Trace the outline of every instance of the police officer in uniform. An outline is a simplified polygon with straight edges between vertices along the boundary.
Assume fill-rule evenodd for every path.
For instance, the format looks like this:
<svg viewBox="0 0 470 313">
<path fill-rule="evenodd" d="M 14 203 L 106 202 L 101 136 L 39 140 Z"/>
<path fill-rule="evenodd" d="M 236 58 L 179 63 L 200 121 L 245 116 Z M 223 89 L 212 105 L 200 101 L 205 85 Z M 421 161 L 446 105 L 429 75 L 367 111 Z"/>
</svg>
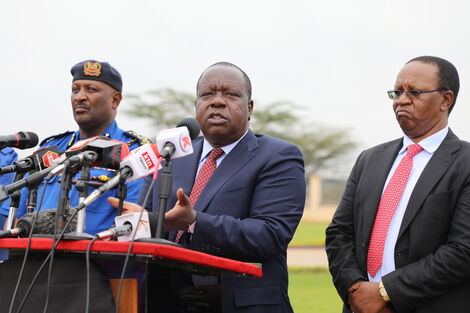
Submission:
<svg viewBox="0 0 470 313">
<path fill-rule="evenodd" d="M 71 99 L 73 114 L 75 120 L 79 127 L 78 131 L 70 131 L 49 137 L 40 143 L 40 148 L 55 146 L 61 151 L 67 150 L 78 141 L 96 136 L 105 136 L 126 143 L 132 150 L 143 144 L 150 143 L 148 139 L 132 131 L 126 131 L 120 128 L 115 120 L 118 108 L 122 98 L 122 81 L 120 73 L 108 63 L 91 60 L 87 60 L 72 66 L 71 73 L 73 77 Z M 86 208 L 85 232 L 92 235 L 109 228 L 114 224 L 114 218 L 117 212 L 106 200 L 109 196 L 116 196 L 117 191 L 115 189 L 107 192 Z M 55 176 L 47 185 L 41 210 L 56 208 L 60 192 L 60 176 Z M 107 181 L 115 175 L 117 171 L 98 168 L 91 168 L 89 194 L 93 191 L 96 186 Z M 137 201 L 142 179 L 127 183 L 127 201 Z M 70 205 L 73 207 L 78 205 L 79 193 L 74 184 L 70 193 Z M 26 211 L 27 190 L 22 190 L 21 203 L 18 216 L 24 215 Z M 38 191 L 38 206 L 42 191 L 42 184 Z M 79 178 L 80 172 L 73 178 L 74 182 Z"/>
</svg>

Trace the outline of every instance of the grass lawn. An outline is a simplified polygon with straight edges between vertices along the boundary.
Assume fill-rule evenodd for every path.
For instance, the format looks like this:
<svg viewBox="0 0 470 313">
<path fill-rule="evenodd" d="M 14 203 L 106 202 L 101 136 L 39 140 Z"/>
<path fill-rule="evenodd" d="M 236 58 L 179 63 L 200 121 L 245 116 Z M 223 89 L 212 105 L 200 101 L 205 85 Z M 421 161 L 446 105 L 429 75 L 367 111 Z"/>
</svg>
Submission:
<svg viewBox="0 0 470 313">
<path fill-rule="evenodd" d="M 289 296 L 295 313 L 339 313 L 342 309 L 342 302 L 333 285 L 330 274 L 326 268 L 289 268 Z"/>
<path fill-rule="evenodd" d="M 325 245 L 325 230 L 329 223 L 301 222 L 298 227 L 292 241 L 291 240 L 290 246 L 318 245 Z"/>
</svg>

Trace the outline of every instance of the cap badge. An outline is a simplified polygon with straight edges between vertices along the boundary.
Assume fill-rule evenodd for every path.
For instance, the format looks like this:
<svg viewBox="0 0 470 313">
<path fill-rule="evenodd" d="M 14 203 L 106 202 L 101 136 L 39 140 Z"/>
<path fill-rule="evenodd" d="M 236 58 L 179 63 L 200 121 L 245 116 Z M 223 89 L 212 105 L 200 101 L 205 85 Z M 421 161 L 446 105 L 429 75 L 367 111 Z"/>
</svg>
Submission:
<svg viewBox="0 0 470 313">
<path fill-rule="evenodd" d="M 101 64 L 98 62 L 87 62 L 85 63 L 84 64 L 84 75 L 93 76 L 94 76 L 98 77 L 101 73 Z"/>
</svg>

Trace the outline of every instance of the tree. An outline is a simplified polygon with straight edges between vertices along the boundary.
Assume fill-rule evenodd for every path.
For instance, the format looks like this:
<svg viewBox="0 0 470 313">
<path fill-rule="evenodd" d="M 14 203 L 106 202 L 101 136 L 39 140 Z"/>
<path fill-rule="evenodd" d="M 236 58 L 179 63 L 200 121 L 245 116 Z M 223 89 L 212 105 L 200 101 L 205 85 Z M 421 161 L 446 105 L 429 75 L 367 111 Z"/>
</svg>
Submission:
<svg viewBox="0 0 470 313">
<path fill-rule="evenodd" d="M 301 115 L 302 107 L 287 101 L 279 101 L 265 105 L 255 105 L 250 125 L 255 133 L 263 133 L 289 141 L 297 145 L 302 151 L 304 156 L 306 173 L 310 174 L 331 169 L 352 150 L 356 147 L 356 143 L 350 139 L 345 129 L 325 127 L 317 123 L 310 121 Z M 125 111 L 128 116 L 139 118 L 143 118 L 151 121 L 156 129 L 173 128 L 183 117 L 194 116 L 194 108 L 195 98 L 192 94 L 170 88 L 163 88 L 150 91 L 141 96 L 135 95 L 127 96 L 132 108 Z"/>
</svg>

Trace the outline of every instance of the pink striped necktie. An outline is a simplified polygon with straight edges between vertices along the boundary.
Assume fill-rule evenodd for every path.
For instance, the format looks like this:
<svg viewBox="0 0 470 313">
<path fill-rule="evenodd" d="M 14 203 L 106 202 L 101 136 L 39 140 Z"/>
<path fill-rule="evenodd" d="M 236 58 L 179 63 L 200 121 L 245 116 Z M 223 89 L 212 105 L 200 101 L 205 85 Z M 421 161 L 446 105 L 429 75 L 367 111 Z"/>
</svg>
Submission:
<svg viewBox="0 0 470 313">
<path fill-rule="evenodd" d="M 214 148 L 210 153 L 207 159 L 202 166 L 197 176 L 190 195 L 190 202 L 193 207 L 199 196 L 207 183 L 214 173 L 217 167 L 216 163 L 217 159 L 223 155 L 224 151 L 218 148 Z M 176 235 L 175 242 L 178 243 L 182 236 L 184 232 L 183 230 L 179 230 Z"/>
<path fill-rule="evenodd" d="M 424 149 L 418 144 L 414 144 L 407 147 L 407 153 L 402 159 L 385 189 L 380 201 L 371 236 L 367 260 L 367 271 L 373 278 L 382 264 L 384 247 L 390 223 L 403 193 L 413 166 L 413 157 Z"/>
</svg>

